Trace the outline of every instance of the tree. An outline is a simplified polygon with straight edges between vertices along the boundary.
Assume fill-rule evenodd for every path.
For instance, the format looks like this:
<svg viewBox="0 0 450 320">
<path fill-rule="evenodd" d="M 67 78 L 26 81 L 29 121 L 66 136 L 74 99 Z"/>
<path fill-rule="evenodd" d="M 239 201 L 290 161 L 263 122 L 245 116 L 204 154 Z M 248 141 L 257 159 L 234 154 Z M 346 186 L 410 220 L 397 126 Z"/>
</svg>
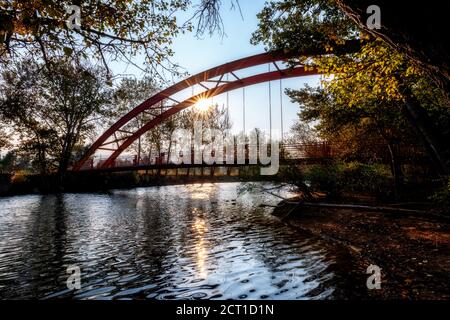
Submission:
<svg viewBox="0 0 450 320">
<path fill-rule="evenodd" d="M 197 18 L 197 37 L 201 37 L 207 32 L 210 36 L 217 32 L 222 36 L 226 35 L 225 34 L 225 30 L 221 16 L 220 11 L 222 4 L 222 0 L 202 0 L 195 13 L 193 18 Z M 243 17 L 239 2 L 239 0 L 229 0 L 231 3 L 231 9 L 238 8 L 242 18 Z"/>
<path fill-rule="evenodd" d="M 410 61 L 407 56 L 394 50 L 384 42 L 366 33 L 345 14 L 336 2 L 325 0 L 307 0 L 303 1 L 286 0 L 269 2 L 259 15 L 260 23 L 258 31 L 254 34 L 253 43 L 263 42 L 269 50 L 290 50 L 301 53 L 318 46 L 326 46 L 328 54 L 316 55 L 314 59 L 300 57 L 300 61 L 323 72 L 326 77 L 323 84 L 327 91 L 334 94 L 335 98 L 346 102 L 349 107 L 358 105 L 361 101 L 366 100 L 362 105 L 367 105 L 367 101 L 371 101 L 375 106 L 379 102 L 388 103 L 402 109 L 408 115 L 408 119 L 412 123 L 439 171 L 447 174 L 448 146 L 438 127 L 432 121 L 418 98 L 417 84 L 426 77 L 423 71 Z M 362 42 L 359 51 L 336 54 L 336 46 L 343 42 L 358 39 Z M 436 102 L 446 105 L 442 92 L 435 97 Z M 436 94 L 436 90 L 430 89 L 426 92 Z"/>
<path fill-rule="evenodd" d="M 380 0 L 376 2 L 381 11 L 381 29 L 370 29 L 367 25 L 367 8 L 375 2 L 368 0 L 335 0 L 337 6 L 363 30 L 384 41 L 395 50 L 405 53 L 409 60 L 421 68 L 448 97 L 450 90 L 449 43 L 446 36 L 448 15 L 450 8 L 450 3 L 436 0 L 427 1 L 425 5 L 414 4 L 409 1 L 398 1 Z"/>
<path fill-rule="evenodd" d="M 360 40 L 359 30 L 355 24 L 330 0 L 306 0 L 302 1 L 294 0 L 284 0 L 282 1 L 273 1 L 267 2 L 262 12 L 258 14 L 259 23 L 258 29 L 253 35 L 251 42 L 254 44 L 262 43 L 266 45 L 266 50 L 271 51 L 291 51 L 295 53 L 299 53 L 313 51 L 318 48 L 331 48 L 344 41 L 355 40 Z"/>
<path fill-rule="evenodd" d="M 113 102 L 115 106 L 115 119 L 116 119 L 124 115 L 148 99 L 159 91 L 160 87 L 154 80 L 148 77 L 139 80 L 138 79 L 124 78 L 118 86 L 115 91 L 113 99 Z M 130 132 L 134 132 L 143 126 L 146 122 L 150 121 L 160 114 L 162 110 L 149 110 L 145 113 L 143 113 L 127 124 L 123 129 Z M 139 137 L 137 143 L 133 143 L 132 147 L 136 152 L 138 161 L 140 161 L 142 155 L 141 151 L 150 147 L 142 137 Z"/>
<path fill-rule="evenodd" d="M 282 31 L 286 34 L 296 34 L 297 40 L 285 41 L 285 49 L 293 49 L 307 45 L 314 41 L 316 48 L 321 40 L 326 42 L 333 39 L 340 39 L 339 34 L 349 37 L 349 31 L 361 30 L 377 39 L 381 39 L 393 49 L 405 54 L 409 61 L 422 69 L 446 95 L 448 104 L 450 85 L 449 45 L 446 34 L 448 15 L 450 8 L 450 3 L 437 0 L 428 1 L 425 5 L 418 5 L 406 0 L 401 1 L 379 0 L 375 3 L 370 0 L 284 0 L 280 1 L 268 1 L 259 17 L 261 21 L 260 30 L 254 39 L 260 42 L 267 37 L 267 33 Z M 221 21 L 218 8 L 222 0 L 204 0 L 208 5 L 203 8 L 207 12 L 202 14 L 210 19 L 203 19 L 206 26 L 213 30 Z M 371 28 L 367 23 L 368 19 L 373 13 L 367 9 L 375 4 L 380 8 L 381 18 L 381 28 Z"/>
<path fill-rule="evenodd" d="M 318 66 L 327 74 L 334 76 L 331 80 L 323 81 L 324 89 L 335 98 L 336 104 L 348 109 L 358 108 L 373 115 L 377 114 L 376 121 L 379 126 L 390 128 L 400 125 L 404 128 L 407 124 L 402 120 L 408 120 L 415 130 L 415 136 L 419 137 L 439 173 L 445 174 L 447 170 L 448 148 L 445 144 L 445 138 L 441 133 L 447 124 L 450 111 L 446 105 L 444 94 L 434 86 L 430 86 L 424 73 L 401 54 L 393 50 L 379 39 L 364 45 L 360 51 L 349 56 L 330 56 L 317 59 Z M 442 121 L 430 114 L 433 108 L 438 110 L 441 115 Z M 389 146 L 391 150 L 392 142 Z M 388 123 L 397 121 L 397 123 Z"/>
<path fill-rule="evenodd" d="M 199 5 L 192 5 L 191 0 L 147 0 L 143 1 L 123 0 L 100 1 L 78 0 L 27 0 L 0 1 L 0 63 L 7 64 L 18 61 L 24 57 L 34 57 L 36 61 L 42 60 L 48 63 L 53 58 L 70 56 L 76 63 L 88 58 L 93 62 L 98 62 L 110 73 L 111 61 L 121 60 L 133 65 L 155 79 L 165 80 L 166 70 L 171 75 L 179 75 L 178 65 L 170 61 L 173 53 L 170 47 L 174 38 L 180 34 L 194 30 L 193 21 L 197 20 L 197 36 L 201 36 L 206 32 L 212 33 L 216 31 L 224 35 L 223 26 L 219 12 L 222 1 L 214 0 L 202 0 Z M 188 21 L 180 22 L 178 18 L 179 14 L 192 7 L 195 13 Z M 134 57 L 141 54 L 144 58 L 144 66 L 134 62 Z M 239 7 L 239 0 L 230 0 L 232 8 Z"/>
<path fill-rule="evenodd" d="M 10 151 L 2 158 L 0 156 L 0 173 L 8 173 L 13 171 L 14 164 L 16 159 L 16 156 L 14 152 Z"/>
<path fill-rule="evenodd" d="M 323 56 L 323 47 L 335 57 L 356 52 L 368 42 L 369 46 L 376 39 L 386 41 L 390 48 L 389 53 L 402 56 L 401 60 L 420 68 L 420 72 L 431 78 L 447 99 L 445 103 L 448 107 L 449 78 L 448 67 L 448 42 L 443 34 L 446 29 L 446 10 L 435 10 L 441 3 L 434 2 L 423 11 L 422 7 L 402 2 L 382 1 L 383 12 L 388 14 L 387 24 L 379 32 L 371 30 L 367 25 L 364 13 L 372 3 L 364 0 L 283 0 L 281 1 L 268 1 L 264 9 L 258 16 L 260 21 L 259 28 L 253 35 L 252 43 L 264 43 L 268 51 L 276 51 Z M 407 83 L 403 83 L 402 73 L 396 68 L 388 70 L 392 77 L 396 77 L 395 81 L 388 81 L 389 85 L 397 87 L 388 94 L 400 92 L 408 118 L 412 122 L 429 153 L 437 169 L 444 175 L 448 173 L 448 155 L 449 145 L 431 121 L 426 111 L 415 97 Z M 347 74 L 344 66 L 339 70 L 327 67 L 328 75 L 335 75 L 339 71 Z M 419 22 L 424 18 L 432 26 L 431 31 Z M 307 57 L 300 57 L 295 61 L 305 63 L 312 62 Z M 398 12 L 406 11 L 400 20 Z M 378 77 L 378 83 L 382 85 L 383 77 Z M 442 19 L 434 19 L 435 12 Z M 358 47 L 354 41 L 362 41 Z M 355 63 L 354 59 L 349 59 L 349 63 Z M 360 69 L 359 74 L 363 73 L 365 69 Z M 375 41 L 378 45 L 382 41 Z M 389 54 L 384 57 L 390 59 Z M 212 1 L 220 4 L 218 0 Z"/>
<path fill-rule="evenodd" d="M 43 175 L 55 169 L 61 175 L 65 173 L 71 163 L 74 151 L 83 145 L 88 133 L 95 128 L 96 121 L 103 120 L 111 114 L 108 104 L 110 96 L 110 90 L 106 85 L 106 74 L 104 70 L 87 66 L 81 68 L 65 60 L 52 62 L 51 72 L 40 64 L 35 64 L 31 61 L 23 62 L 9 68 L 2 73 L 0 85 L 0 114 L 4 122 L 13 128 L 15 134 L 19 136 L 20 148 L 34 155 L 35 163 Z"/>
<path fill-rule="evenodd" d="M 391 170 L 395 183 L 395 189 L 399 190 L 403 184 L 403 175 L 399 153 L 400 145 L 409 146 L 413 144 L 413 136 L 409 125 L 399 109 L 388 103 L 379 103 L 375 105 L 369 100 L 358 105 L 349 107 L 346 102 L 341 102 L 340 98 L 328 92 L 322 88 L 307 87 L 299 90 L 289 90 L 288 95 L 300 105 L 299 122 L 315 124 L 315 128 L 322 139 L 332 143 L 337 155 L 346 160 L 372 161 L 381 156 L 385 148 L 389 150 Z"/>
<path fill-rule="evenodd" d="M 190 23 L 179 24 L 175 12 L 187 10 L 190 0 L 162 0 L 128 1 L 119 0 L 94 2 L 85 0 L 68 1 L 54 0 L 41 1 L 37 0 L 27 1 L 13 0 L 11 1 L 2 1 L 0 5 L 0 61 L 4 63 L 17 62 L 23 57 L 34 57 L 38 60 L 44 60 L 48 65 L 51 59 L 56 57 L 69 56 L 78 62 L 88 58 L 102 63 L 105 69 L 109 72 L 110 59 L 127 61 L 137 67 L 143 69 L 133 62 L 133 57 L 141 53 L 145 56 L 146 71 L 155 76 L 162 76 L 163 70 L 175 71 L 175 65 L 170 61 L 170 57 L 173 53 L 169 46 L 173 38 L 181 32 L 193 30 Z M 78 7 L 81 20 L 79 25 L 75 24 L 75 15 Z"/>
<path fill-rule="evenodd" d="M 194 131 L 196 122 L 202 122 L 202 144 L 210 144 L 214 145 L 214 137 L 209 136 L 207 130 L 217 130 L 221 132 L 224 138 L 227 133 L 232 127 L 227 110 L 224 106 L 221 107 L 217 104 L 212 104 L 205 110 L 199 110 L 194 107 L 186 110 L 181 113 L 177 119 L 180 128 L 185 129 L 190 131 L 192 135 L 192 139 L 194 139 Z M 211 173 L 213 176 L 215 170 L 213 167 Z M 188 175 L 190 170 L 188 169 Z"/>
</svg>

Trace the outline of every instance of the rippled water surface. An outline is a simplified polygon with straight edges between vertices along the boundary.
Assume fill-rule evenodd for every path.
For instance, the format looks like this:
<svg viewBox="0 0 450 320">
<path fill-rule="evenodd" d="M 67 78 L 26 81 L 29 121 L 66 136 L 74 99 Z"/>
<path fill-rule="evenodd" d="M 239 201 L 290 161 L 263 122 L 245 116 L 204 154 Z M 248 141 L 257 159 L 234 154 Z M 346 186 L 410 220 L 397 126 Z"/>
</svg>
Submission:
<svg viewBox="0 0 450 320">
<path fill-rule="evenodd" d="M 0 298 L 148 299 L 319 299 L 332 298 L 337 285 L 332 268 L 336 258 L 316 239 L 305 236 L 271 216 L 271 208 L 258 206 L 262 203 L 275 204 L 280 200 L 266 195 L 238 194 L 239 184 L 205 184 L 201 185 L 159 187 L 113 192 L 109 194 L 76 194 L 14 197 L 0 199 Z M 81 289 L 77 291 L 67 289 L 67 267 L 76 265 L 81 268 Z"/>
</svg>

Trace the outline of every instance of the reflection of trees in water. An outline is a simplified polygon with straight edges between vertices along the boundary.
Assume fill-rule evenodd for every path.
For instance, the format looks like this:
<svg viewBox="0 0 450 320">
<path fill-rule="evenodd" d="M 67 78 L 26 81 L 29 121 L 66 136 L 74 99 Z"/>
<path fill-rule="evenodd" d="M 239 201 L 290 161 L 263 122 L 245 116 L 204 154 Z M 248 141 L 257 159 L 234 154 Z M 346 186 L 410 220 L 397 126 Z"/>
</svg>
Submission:
<svg viewBox="0 0 450 320">
<path fill-rule="evenodd" d="M 142 258 L 141 267 L 148 270 L 153 276 L 163 269 L 163 262 L 166 258 L 168 251 L 172 244 L 170 232 L 173 222 L 170 218 L 164 205 L 161 201 L 151 199 L 156 196 L 160 199 L 161 193 L 161 189 L 157 187 L 156 191 L 144 196 L 137 201 L 142 201 L 142 206 L 139 207 L 137 221 L 139 225 L 136 233 L 136 237 L 140 243 L 136 247 L 136 255 Z"/>
<path fill-rule="evenodd" d="M 26 240 L 22 248 L 22 253 L 19 258 L 21 262 L 19 269 L 19 277 L 13 288 L 11 285 L 11 290 L 15 290 L 25 284 L 27 285 L 25 292 L 20 289 L 16 292 L 21 298 L 30 297 L 41 297 L 51 292 L 55 292 L 55 287 L 64 289 L 66 284 L 62 277 L 66 275 L 67 262 L 65 258 L 67 251 L 67 213 L 64 195 L 47 195 L 40 197 L 39 204 L 31 213 L 24 236 Z"/>
</svg>

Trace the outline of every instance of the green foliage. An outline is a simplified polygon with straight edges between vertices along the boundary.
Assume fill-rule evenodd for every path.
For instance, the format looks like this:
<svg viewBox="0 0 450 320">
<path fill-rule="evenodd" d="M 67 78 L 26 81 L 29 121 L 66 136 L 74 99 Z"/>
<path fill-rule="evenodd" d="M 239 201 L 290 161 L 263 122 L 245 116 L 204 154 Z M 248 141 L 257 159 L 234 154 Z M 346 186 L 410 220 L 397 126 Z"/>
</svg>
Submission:
<svg viewBox="0 0 450 320">
<path fill-rule="evenodd" d="M 14 163 L 16 159 L 16 156 L 14 152 L 9 152 L 2 158 L 0 158 L 0 173 L 7 173 L 12 172 L 14 167 Z"/>
<path fill-rule="evenodd" d="M 358 35 L 357 30 L 354 23 L 341 12 L 333 0 L 306 0 L 302 1 L 294 0 L 285 0 L 283 1 L 271 1 L 267 2 L 265 7 L 258 17 L 260 21 L 258 30 L 253 34 L 252 43 L 256 44 L 261 43 L 265 44 L 268 50 L 287 50 L 297 52 L 303 52 L 320 47 L 336 45 L 336 41 L 343 39 L 356 39 Z"/>
<path fill-rule="evenodd" d="M 353 106 L 339 103 L 337 97 L 323 88 L 312 88 L 308 86 L 298 90 L 288 90 L 288 94 L 295 102 L 299 103 L 300 108 L 298 124 L 304 123 L 313 125 L 315 130 L 323 140 L 332 142 L 340 157 L 344 159 L 372 159 L 379 149 L 387 150 L 389 145 L 397 145 L 400 141 L 404 145 L 417 144 L 415 133 L 399 107 L 395 103 L 381 102 L 374 104 L 367 103 L 363 105 Z"/>
<path fill-rule="evenodd" d="M 334 164 L 324 166 L 316 165 L 311 168 L 305 172 L 305 178 L 307 184 L 313 192 L 327 192 L 331 197 L 339 195 L 343 190 L 341 188 L 341 177 L 338 166 Z"/>
<path fill-rule="evenodd" d="M 108 127 L 120 118 L 138 106 L 159 91 L 160 87 L 155 80 L 149 77 L 145 77 L 141 79 L 123 78 L 114 91 L 112 104 L 114 105 L 114 116 L 109 119 Z M 158 115 L 161 110 L 156 110 L 154 116 L 147 113 L 140 115 L 128 123 L 123 128 L 123 130 L 134 132 L 138 130 L 144 123 L 148 122 Z M 150 143 L 145 139 L 140 139 L 139 141 L 132 144 L 131 148 L 136 151 L 136 154 L 139 153 L 139 148 L 142 150 L 146 150 L 150 148 Z M 158 129 L 158 137 L 155 136 L 152 141 L 160 140 L 163 131 L 165 131 L 166 126 L 164 125 Z"/>
<path fill-rule="evenodd" d="M 315 165 L 305 172 L 305 178 L 307 183 L 313 191 L 320 192 L 325 192 L 331 197 L 335 197 L 340 195 L 344 192 L 348 192 L 352 193 L 357 192 L 367 193 L 377 195 L 383 195 L 390 191 L 392 183 L 389 177 L 389 171 L 380 165 L 370 165 L 354 162 L 350 163 L 332 163 L 325 165 Z"/>
<path fill-rule="evenodd" d="M 361 191 L 376 194 L 381 194 L 390 189 L 392 184 L 389 177 L 391 173 L 382 165 L 372 164 L 372 165 L 355 162 L 345 164 L 342 168 L 342 179 L 340 183 L 345 190 L 351 192 L 356 192 Z"/>
<path fill-rule="evenodd" d="M 401 91 L 403 85 L 415 82 L 420 73 L 405 57 L 388 46 L 381 40 L 377 40 L 364 33 L 354 21 L 347 17 L 335 1 L 327 0 L 310 0 L 304 1 L 285 0 L 281 1 L 269 1 L 259 16 L 260 22 L 258 31 L 254 33 L 252 43 L 264 43 L 269 50 L 286 50 L 296 52 L 317 52 L 319 48 L 326 48 L 329 53 L 307 59 L 300 59 L 308 65 L 314 66 L 320 70 L 326 77 L 323 82 L 326 91 L 333 94 L 338 104 L 358 107 L 366 105 L 368 101 L 374 102 L 387 101 L 399 101 L 403 99 Z M 339 44 L 342 44 L 349 40 L 361 40 L 361 48 L 358 52 L 343 54 L 334 54 Z"/>
</svg>

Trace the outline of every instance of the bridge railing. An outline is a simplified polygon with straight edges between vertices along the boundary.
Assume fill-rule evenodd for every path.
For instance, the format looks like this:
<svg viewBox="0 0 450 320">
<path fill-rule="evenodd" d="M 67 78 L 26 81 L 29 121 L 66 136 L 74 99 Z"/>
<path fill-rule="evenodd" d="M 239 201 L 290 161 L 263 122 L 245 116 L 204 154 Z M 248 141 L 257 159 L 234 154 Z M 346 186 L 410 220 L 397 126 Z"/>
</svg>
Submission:
<svg viewBox="0 0 450 320">
<path fill-rule="evenodd" d="M 330 159 L 342 154 L 342 150 L 336 144 L 332 144 L 328 142 L 318 142 L 315 143 L 281 144 L 279 150 L 279 158 L 281 162 L 284 160 L 313 160 Z M 136 167 L 144 166 L 147 167 L 155 167 L 174 164 L 171 160 L 174 156 L 180 164 L 184 158 L 184 163 L 195 164 L 194 150 L 191 150 L 189 162 L 186 158 L 190 155 L 161 153 L 161 155 L 143 156 L 138 159 L 138 155 L 125 155 L 117 158 L 113 164 L 113 168 Z M 372 160 L 385 161 L 389 161 L 390 157 L 389 151 L 385 144 L 371 144 L 370 156 L 360 154 L 361 159 L 368 157 Z M 400 159 L 407 160 L 422 158 L 425 156 L 419 147 L 409 146 L 402 146 L 398 151 Z M 108 157 L 97 157 L 89 159 L 80 170 L 89 170 L 102 169 Z M 250 155 L 255 153 L 259 155 L 259 145 L 244 145 L 244 154 L 245 162 L 249 164 Z M 236 146 L 234 151 L 231 155 L 224 148 L 223 153 L 223 159 L 216 159 L 216 165 L 225 164 L 230 156 L 234 159 L 235 163 L 238 156 L 238 151 Z M 270 144 L 267 151 L 270 155 Z M 215 151 L 213 151 L 212 156 L 216 156 Z M 203 163 L 207 166 L 203 158 Z"/>
<path fill-rule="evenodd" d="M 333 150 L 328 143 L 314 143 L 310 144 L 280 144 L 279 155 L 280 160 L 289 159 L 289 160 L 314 158 L 316 159 L 329 158 L 333 156 Z M 170 160 L 174 157 L 180 162 L 184 159 L 184 163 L 189 162 L 184 158 L 188 155 L 161 153 L 161 155 L 143 156 L 138 159 L 138 155 L 125 155 L 117 158 L 112 166 L 117 167 L 159 166 L 173 164 Z M 81 169 L 86 170 L 101 169 L 108 158 L 109 157 L 96 157 L 89 159 Z M 251 154 L 259 154 L 259 150 L 260 146 L 248 144 L 244 146 L 244 158 L 248 164 Z M 215 159 L 218 165 L 225 163 L 229 160 L 230 157 L 236 161 L 238 157 L 238 151 L 236 146 L 232 154 L 230 154 L 225 148 L 223 151 L 223 159 Z M 192 149 L 190 162 L 191 164 L 195 163 L 195 153 Z M 270 144 L 267 148 L 269 156 L 271 152 Z M 213 149 L 212 156 L 216 156 L 216 152 Z M 243 157 L 241 153 L 239 157 Z"/>
</svg>

